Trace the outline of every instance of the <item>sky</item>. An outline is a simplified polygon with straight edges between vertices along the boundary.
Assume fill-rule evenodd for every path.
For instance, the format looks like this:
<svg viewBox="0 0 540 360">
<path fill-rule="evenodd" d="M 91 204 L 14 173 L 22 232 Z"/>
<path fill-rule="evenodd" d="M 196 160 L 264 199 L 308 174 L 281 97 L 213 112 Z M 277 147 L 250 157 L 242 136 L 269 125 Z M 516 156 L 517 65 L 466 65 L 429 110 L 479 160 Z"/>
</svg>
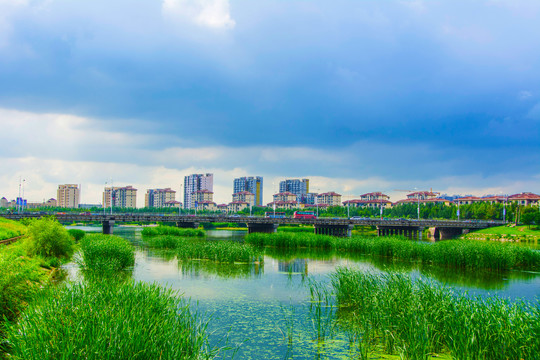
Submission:
<svg viewBox="0 0 540 360">
<path fill-rule="evenodd" d="M 289 178 L 309 178 L 312 192 L 336 191 L 351 200 L 366 192 L 383 191 L 394 201 L 404 198 L 409 190 L 430 190 L 448 194 L 510 194 L 528 191 L 540 194 L 540 2 L 536 0 L 371 0 L 337 1 L 144 0 L 73 1 L 63 0 L 0 0 L 0 197 L 14 199 L 24 178 L 24 196 L 32 202 L 56 197 L 57 184 L 81 184 L 81 203 L 100 203 L 105 183 L 121 186 L 134 185 L 138 190 L 138 206 L 143 206 L 146 189 L 169 187 L 180 192 L 184 176 L 195 173 L 214 173 L 214 199 L 218 204 L 232 201 L 233 179 L 242 176 L 264 176 L 264 201 L 269 203 L 281 180 Z"/>
</svg>

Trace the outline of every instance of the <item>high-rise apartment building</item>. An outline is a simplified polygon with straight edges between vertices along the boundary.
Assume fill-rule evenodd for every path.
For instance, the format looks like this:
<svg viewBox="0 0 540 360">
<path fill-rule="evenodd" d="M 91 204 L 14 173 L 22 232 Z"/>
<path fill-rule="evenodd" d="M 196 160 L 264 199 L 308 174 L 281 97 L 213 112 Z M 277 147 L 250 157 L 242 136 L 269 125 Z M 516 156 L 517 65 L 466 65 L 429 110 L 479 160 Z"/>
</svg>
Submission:
<svg viewBox="0 0 540 360">
<path fill-rule="evenodd" d="M 136 208 L 136 196 L 137 190 L 130 185 L 123 187 L 105 187 L 103 194 L 103 201 L 104 207 L 110 207 L 112 203 L 112 207 L 132 208 Z"/>
<path fill-rule="evenodd" d="M 234 189 L 233 194 L 244 192 L 248 192 L 254 194 L 254 201 L 253 206 L 263 206 L 263 178 L 259 176 L 254 177 L 243 177 L 234 179 L 233 187 Z"/>
<path fill-rule="evenodd" d="M 169 188 L 163 189 L 148 189 L 145 195 L 145 207 L 150 208 L 159 208 L 166 207 L 171 201 L 175 201 L 176 191 Z"/>
<path fill-rule="evenodd" d="M 194 174 L 184 177 L 184 209 L 193 209 L 195 206 L 195 198 L 197 191 L 202 190 L 207 190 L 213 193 L 213 174 L 208 173 L 206 174 Z"/>
<path fill-rule="evenodd" d="M 79 203 L 80 199 L 80 190 L 78 185 L 74 184 L 64 184 L 58 186 L 57 195 L 57 203 L 59 207 L 72 208 L 78 208 Z"/>
<path fill-rule="evenodd" d="M 295 179 L 286 179 L 288 180 L 281 181 L 279 185 L 279 192 L 282 193 L 288 192 L 292 193 L 297 196 L 297 202 L 302 202 L 304 199 L 306 194 L 309 193 L 309 179 L 301 179 L 303 180 Z"/>
</svg>

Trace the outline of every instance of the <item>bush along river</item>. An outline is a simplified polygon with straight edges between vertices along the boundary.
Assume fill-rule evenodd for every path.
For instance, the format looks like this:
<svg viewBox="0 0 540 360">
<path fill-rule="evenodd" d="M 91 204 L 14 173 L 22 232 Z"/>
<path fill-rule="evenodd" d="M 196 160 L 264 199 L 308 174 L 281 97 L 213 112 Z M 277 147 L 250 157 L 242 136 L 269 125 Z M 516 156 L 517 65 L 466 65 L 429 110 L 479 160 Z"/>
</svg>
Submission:
<svg viewBox="0 0 540 360">
<path fill-rule="evenodd" d="M 153 284 L 177 291 L 189 304 L 191 311 L 205 325 L 188 325 L 202 327 L 208 337 L 208 357 L 223 359 L 401 359 L 427 359 L 433 356 L 445 359 L 532 359 L 540 357 L 540 251 L 498 242 L 452 240 L 438 243 L 425 243 L 397 238 L 333 238 L 304 233 L 248 234 L 243 231 L 216 230 L 200 231 L 161 227 L 155 228 L 119 227 L 114 229 L 115 235 L 128 240 L 135 248 L 134 267 L 128 274 L 138 284 Z M 79 260 L 66 265 L 69 280 L 76 282 L 83 278 L 85 262 L 79 255 Z M 89 254 L 100 246 L 97 239 L 85 248 Z M 75 227 L 88 232 L 99 230 L 91 227 Z M 177 304 L 181 312 L 187 304 Z M 144 289 L 150 293 L 156 289 Z"/>
</svg>

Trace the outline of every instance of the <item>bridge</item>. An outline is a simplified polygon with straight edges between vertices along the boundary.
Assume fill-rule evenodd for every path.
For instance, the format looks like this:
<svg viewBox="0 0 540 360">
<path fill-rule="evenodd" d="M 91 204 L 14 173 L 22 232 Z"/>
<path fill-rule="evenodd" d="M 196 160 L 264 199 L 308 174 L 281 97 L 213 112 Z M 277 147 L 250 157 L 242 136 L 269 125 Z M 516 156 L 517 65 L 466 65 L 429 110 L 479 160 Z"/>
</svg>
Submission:
<svg viewBox="0 0 540 360">
<path fill-rule="evenodd" d="M 46 214 L 0 214 L 1 217 L 16 220 L 52 216 L 61 222 L 102 222 L 103 234 L 113 234 L 114 223 L 172 223 L 179 227 L 190 228 L 196 228 L 202 223 L 228 222 L 237 223 L 246 223 L 249 233 L 257 232 L 270 233 L 276 232 L 279 225 L 312 225 L 316 234 L 339 236 L 351 236 L 351 232 L 355 225 L 376 226 L 378 236 L 399 235 L 411 238 L 422 238 L 423 229 L 429 228 L 431 233 L 435 238 L 448 239 L 468 232 L 472 230 L 504 225 L 503 221 L 487 221 L 465 220 L 457 221 L 449 220 L 383 219 L 367 218 L 357 219 L 335 218 L 302 219 L 286 218 L 269 218 L 253 216 L 243 216 L 222 214 L 218 215 L 176 215 L 124 213 L 112 214 L 72 214 L 68 213 Z"/>
</svg>

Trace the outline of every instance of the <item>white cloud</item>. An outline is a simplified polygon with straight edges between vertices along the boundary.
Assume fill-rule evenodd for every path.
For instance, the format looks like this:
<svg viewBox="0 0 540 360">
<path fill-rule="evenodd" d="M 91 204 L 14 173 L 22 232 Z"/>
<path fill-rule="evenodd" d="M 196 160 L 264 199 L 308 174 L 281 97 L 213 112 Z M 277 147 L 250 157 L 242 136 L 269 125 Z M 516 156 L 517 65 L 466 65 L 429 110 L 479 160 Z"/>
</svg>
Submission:
<svg viewBox="0 0 540 360">
<path fill-rule="evenodd" d="M 526 100 L 532 97 L 534 95 L 529 91 L 523 90 L 518 93 L 518 99 L 521 100 Z"/>
<path fill-rule="evenodd" d="M 529 110 L 529 111 L 526 116 L 526 118 L 533 120 L 540 121 L 540 102 L 536 104 Z"/>
<path fill-rule="evenodd" d="M 162 11 L 164 16 L 176 20 L 187 20 L 199 26 L 217 29 L 231 29 L 235 27 L 236 23 L 232 18 L 230 12 L 230 5 L 228 0 L 164 0 L 162 4 Z"/>
</svg>

